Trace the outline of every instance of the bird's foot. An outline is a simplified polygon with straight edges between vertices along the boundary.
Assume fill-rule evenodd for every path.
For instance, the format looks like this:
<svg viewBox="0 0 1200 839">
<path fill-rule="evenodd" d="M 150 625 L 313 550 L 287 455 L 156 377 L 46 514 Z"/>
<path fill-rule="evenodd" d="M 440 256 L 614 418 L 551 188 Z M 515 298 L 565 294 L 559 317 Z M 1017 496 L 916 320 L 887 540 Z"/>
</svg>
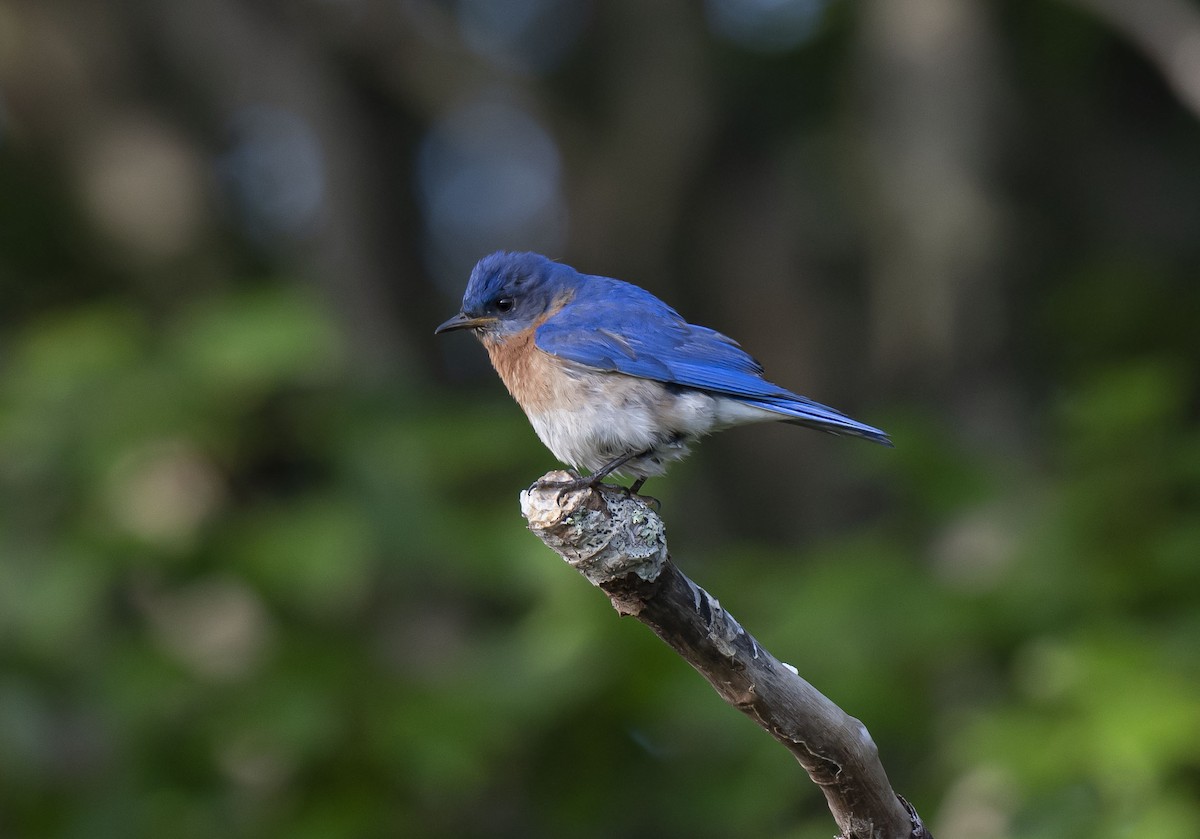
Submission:
<svg viewBox="0 0 1200 839">
<path fill-rule="evenodd" d="M 532 492 L 536 490 L 541 490 L 559 487 L 569 483 L 573 483 L 581 478 L 579 474 L 575 469 L 569 470 L 559 470 L 550 474 L 566 474 L 570 476 L 567 480 L 552 480 L 544 478 L 540 478 L 536 480 L 527 488 L 527 492 Z"/>
<path fill-rule="evenodd" d="M 570 477 L 565 480 L 540 479 L 531 484 L 528 491 L 539 490 L 556 490 L 555 501 L 560 504 L 566 495 L 586 489 L 598 489 L 605 487 L 637 499 L 647 504 L 656 512 L 661 511 L 661 503 L 659 499 L 647 495 L 643 495 L 638 492 L 645 480 L 638 480 L 628 487 L 618 484 L 610 484 L 604 483 L 605 474 L 595 474 L 582 476 L 574 470 L 565 471 Z"/>
<path fill-rule="evenodd" d="M 598 489 L 605 487 L 610 489 L 638 499 L 650 505 L 657 511 L 661 508 L 661 502 L 653 497 L 640 494 L 638 490 L 642 482 L 638 481 L 629 487 L 619 484 L 611 484 L 603 482 L 606 475 L 597 474 L 581 476 L 572 469 L 569 473 L 572 477 L 567 480 L 554 480 L 538 479 L 529 489 L 550 490 L 557 490 L 556 501 L 561 502 L 564 495 L 586 489 Z"/>
<path fill-rule="evenodd" d="M 556 502 L 561 504 L 563 495 L 585 489 L 595 489 L 603 485 L 604 479 L 632 459 L 650 454 L 652 450 L 635 451 L 624 454 L 608 462 L 588 476 L 581 476 L 574 469 L 566 470 L 570 478 L 564 481 L 540 479 L 533 484 L 530 489 L 557 489 Z M 636 496 L 647 478 L 641 476 L 628 488 L 618 485 L 613 488 Z"/>
<path fill-rule="evenodd" d="M 556 502 L 560 503 L 565 495 L 586 489 L 594 489 L 603 483 L 604 475 L 596 475 L 582 476 L 573 470 L 569 470 L 568 474 L 573 476 L 566 480 L 554 480 L 538 479 L 529 489 L 550 490 L 556 490 Z"/>
</svg>

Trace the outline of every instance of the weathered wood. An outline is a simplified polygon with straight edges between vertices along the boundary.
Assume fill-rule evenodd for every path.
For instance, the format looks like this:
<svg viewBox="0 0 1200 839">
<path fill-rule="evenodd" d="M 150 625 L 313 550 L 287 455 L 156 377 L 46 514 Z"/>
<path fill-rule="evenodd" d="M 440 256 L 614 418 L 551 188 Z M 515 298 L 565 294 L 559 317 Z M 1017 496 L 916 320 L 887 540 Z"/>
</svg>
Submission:
<svg viewBox="0 0 1200 839">
<path fill-rule="evenodd" d="M 814 782 L 821 788 L 844 839 L 931 839 L 913 808 L 893 791 L 867 729 L 799 676 L 795 668 L 778 660 L 752 637 L 715 599 L 685 576 L 669 559 L 662 519 L 641 499 L 609 486 L 566 493 L 536 484 L 521 494 L 522 509 L 531 530 L 560 556 L 606 593 L 618 613 L 638 618 L 703 676 L 725 701 L 754 720 L 795 756 Z M 548 484 L 567 479 L 566 473 L 554 472 L 541 479 Z"/>
</svg>

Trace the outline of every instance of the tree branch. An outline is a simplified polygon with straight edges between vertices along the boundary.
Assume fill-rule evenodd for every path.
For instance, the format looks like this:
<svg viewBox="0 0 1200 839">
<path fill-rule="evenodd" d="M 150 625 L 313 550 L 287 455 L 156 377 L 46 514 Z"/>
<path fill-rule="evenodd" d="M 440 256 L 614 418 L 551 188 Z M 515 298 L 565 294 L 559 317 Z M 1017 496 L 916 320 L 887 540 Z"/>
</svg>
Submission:
<svg viewBox="0 0 1200 839">
<path fill-rule="evenodd" d="M 689 579 L 669 560 L 663 522 L 642 500 L 610 486 L 562 494 L 536 484 L 521 495 L 522 509 L 532 532 L 609 597 L 618 614 L 635 616 L 702 674 L 725 701 L 752 719 L 788 749 L 822 790 L 844 839 L 932 839 L 912 807 L 892 790 L 868 730 L 801 678 L 794 667 L 781 662 L 766 650 L 712 597 Z M 541 480 L 549 482 L 566 480 L 566 473 L 552 471 Z"/>
</svg>

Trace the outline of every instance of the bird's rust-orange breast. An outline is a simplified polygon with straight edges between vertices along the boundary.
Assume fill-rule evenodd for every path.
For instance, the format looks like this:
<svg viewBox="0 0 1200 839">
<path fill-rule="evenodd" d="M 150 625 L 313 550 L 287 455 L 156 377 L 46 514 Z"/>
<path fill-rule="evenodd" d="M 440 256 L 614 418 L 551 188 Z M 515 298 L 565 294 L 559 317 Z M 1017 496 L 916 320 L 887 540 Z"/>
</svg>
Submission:
<svg viewBox="0 0 1200 839">
<path fill-rule="evenodd" d="M 535 346 L 535 336 L 537 329 L 569 302 L 571 295 L 567 294 L 558 298 L 546 313 L 541 316 L 527 329 L 505 338 L 485 337 L 483 342 L 493 366 L 510 393 L 527 413 L 539 413 L 560 404 L 564 395 L 561 391 L 564 377 L 563 362 Z"/>
</svg>

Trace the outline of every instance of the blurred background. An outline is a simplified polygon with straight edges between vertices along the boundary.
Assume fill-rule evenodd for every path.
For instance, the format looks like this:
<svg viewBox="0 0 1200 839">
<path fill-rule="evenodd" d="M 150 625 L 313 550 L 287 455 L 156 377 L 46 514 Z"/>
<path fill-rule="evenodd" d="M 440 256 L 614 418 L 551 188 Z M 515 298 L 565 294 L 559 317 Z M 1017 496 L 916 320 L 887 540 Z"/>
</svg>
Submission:
<svg viewBox="0 0 1200 839">
<path fill-rule="evenodd" d="M 468 336 L 431 334 L 456 309 L 472 263 L 492 249 L 537 249 L 586 271 L 629 279 L 743 343 L 777 381 L 892 433 L 895 451 L 782 426 L 729 431 L 647 488 L 661 500 L 674 558 L 771 649 L 871 729 L 895 788 L 911 799 L 939 838 L 1200 836 L 1200 7 L 1187 0 L 715 0 L 647 3 L 634 0 L 0 0 L 0 837 L 827 837 L 835 831 L 821 795 L 783 749 L 720 701 L 700 678 L 525 531 L 517 491 L 555 465 Z"/>
</svg>

